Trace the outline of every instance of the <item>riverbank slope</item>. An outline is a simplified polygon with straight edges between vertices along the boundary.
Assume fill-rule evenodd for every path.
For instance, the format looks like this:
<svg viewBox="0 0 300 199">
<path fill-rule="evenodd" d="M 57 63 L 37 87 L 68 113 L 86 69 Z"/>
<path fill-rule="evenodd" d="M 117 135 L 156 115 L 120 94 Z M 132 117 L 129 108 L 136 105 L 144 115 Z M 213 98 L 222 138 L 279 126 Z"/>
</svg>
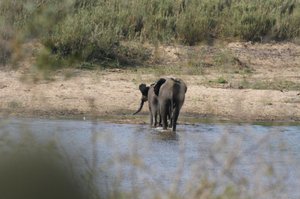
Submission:
<svg viewBox="0 0 300 199">
<path fill-rule="evenodd" d="M 229 43 L 221 47 L 211 46 L 187 47 L 183 46 L 164 46 L 153 49 L 153 59 L 149 66 L 133 67 L 122 69 L 91 70 L 65 69 L 57 71 L 47 80 L 38 78 L 31 70 L 28 62 L 21 63 L 18 70 L 0 70 L 0 110 L 2 116 L 45 117 L 77 117 L 81 119 L 91 117 L 129 123 L 141 123 L 148 122 L 147 117 L 135 116 L 130 115 L 138 108 L 141 96 L 138 87 L 140 83 L 150 84 L 161 76 L 173 76 L 181 78 L 188 84 L 185 103 L 178 121 L 188 121 L 183 118 L 213 118 L 222 120 L 249 121 L 300 121 L 300 46 L 292 43 L 272 44 Z M 148 107 L 144 106 L 141 115 L 147 115 Z"/>
</svg>

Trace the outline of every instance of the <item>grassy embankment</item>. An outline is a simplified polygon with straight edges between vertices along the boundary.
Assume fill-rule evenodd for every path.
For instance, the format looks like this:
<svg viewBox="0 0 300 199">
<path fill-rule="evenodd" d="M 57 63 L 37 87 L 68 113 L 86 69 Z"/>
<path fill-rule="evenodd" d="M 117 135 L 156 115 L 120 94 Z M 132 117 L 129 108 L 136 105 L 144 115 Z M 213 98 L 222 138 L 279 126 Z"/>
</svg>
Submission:
<svg viewBox="0 0 300 199">
<path fill-rule="evenodd" d="M 55 69 L 67 65 L 85 68 L 93 68 L 100 65 L 105 67 L 112 66 L 141 65 L 150 59 L 149 51 L 144 46 L 145 42 L 155 46 L 162 44 L 172 44 L 195 45 L 202 43 L 212 44 L 215 40 L 236 41 L 284 41 L 297 39 L 300 35 L 300 2 L 293 0 L 269 0 L 265 1 L 255 0 L 205 0 L 201 1 L 195 0 L 162 0 L 131 0 L 127 1 L 117 0 L 108 1 L 104 0 L 67 0 L 63 1 L 53 0 L 32 0 L 20 1 L 2 0 L 0 4 L 0 47 L 0 63 L 5 64 L 11 61 L 18 61 L 22 55 L 19 48 L 22 43 L 37 39 L 45 49 L 38 53 L 36 66 L 43 69 Z"/>
</svg>

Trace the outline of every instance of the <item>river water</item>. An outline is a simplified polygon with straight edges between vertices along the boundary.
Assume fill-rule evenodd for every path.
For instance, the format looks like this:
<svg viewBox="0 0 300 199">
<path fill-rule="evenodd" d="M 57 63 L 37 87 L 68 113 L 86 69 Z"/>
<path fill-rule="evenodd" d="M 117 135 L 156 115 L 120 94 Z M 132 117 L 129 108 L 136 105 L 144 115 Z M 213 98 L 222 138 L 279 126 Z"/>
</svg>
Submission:
<svg viewBox="0 0 300 199">
<path fill-rule="evenodd" d="M 192 192 L 204 179 L 215 184 L 214 194 L 222 193 L 227 186 L 231 185 L 251 196 L 257 198 L 287 198 L 296 199 L 300 198 L 300 125 L 265 125 L 218 123 L 202 123 L 191 125 L 179 125 L 177 133 L 163 132 L 158 129 L 152 129 L 147 125 L 117 124 L 96 121 L 29 119 L 10 119 L 3 121 L 0 127 L 1 132 L 16 140 L 20 139 L 25 132 L 29 132 L 40 143 L 46 143 L 50 141 L 55 141 L 63 153 L 67 155 L 79 173 L 83 173 L 92 170 L 95 174 L 95 182 L 102 192 L 112 192 L 116 189 L 126 192 L 138 192 L 139 196 L 148 196 L 154 193 L 161 195 L 174 191 L 183 197 L 189 198 L 188 194 Z"/>
</svg>

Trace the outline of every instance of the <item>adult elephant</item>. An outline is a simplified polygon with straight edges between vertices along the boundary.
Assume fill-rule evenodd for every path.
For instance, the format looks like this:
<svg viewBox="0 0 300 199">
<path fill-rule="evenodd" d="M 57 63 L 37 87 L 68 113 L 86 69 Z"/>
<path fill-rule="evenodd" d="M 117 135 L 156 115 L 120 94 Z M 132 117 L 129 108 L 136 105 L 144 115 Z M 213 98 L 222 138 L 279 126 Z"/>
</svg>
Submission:
<svg viewBox="0 0 300 199">
<path fill-rule="evenodd" d="M 159 107 L 158 96 L 154 93 L 154 89 L 155 83 L 154 83 L 149 86 L 146 86 L 146 84 L 141 84 L 139 85 L 139 89 L 142 95 L 141 102 L 139 109 L 132 115 L 134 115 L 138 113 L 142 110 L 144 103 L 144 102 L 148 101 L 148 103 L 150 114 L 150 125 L 154 127 L 158 126 L 156 125 L 161 125 L 161 118 L 159 112 Z M 158 116 L 159 118 L 159 123 L 158 120 Z"/>
<path fill-rule="evenodd" d="M 181 109 L 184 103 L 185 98 L 185 94 L 187 91 L 187 87 L 183 80 L 176 78 L 160 78 L 154 86 L 154 92 L 158 97 L 159 107 L 162 120 L 163 129 L 166 130 L 168 126 L 168 116 L 170 119 L 170 126 L 172 127 L 172 131 L 175 132 L 176 130 L 177 120 Z"/>
</svg>

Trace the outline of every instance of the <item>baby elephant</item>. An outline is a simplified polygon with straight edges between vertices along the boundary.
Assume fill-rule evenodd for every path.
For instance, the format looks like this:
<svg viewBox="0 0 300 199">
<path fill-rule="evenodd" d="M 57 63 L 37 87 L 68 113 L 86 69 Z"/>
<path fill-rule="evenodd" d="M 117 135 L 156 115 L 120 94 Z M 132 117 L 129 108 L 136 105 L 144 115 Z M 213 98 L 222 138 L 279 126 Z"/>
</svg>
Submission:
<svg viewBox="0 0 300 199">
<path fill-rule="evenodd" d="M 158 96 L 154 93 L 154 87 L 155 83 L 154 83 L 149 86 L 144 85 L 146 84 L 141 84 L 139 85 L 139 89 L 142 94 L 141 103 L 139 109 L 132 115 L 134 115 L 140 112 L 143 106 L 144 102 L 148 101 L 149 108 L 150 114 L 150 125 L 154 127 L 157 127 L 157 125 L 161 125 L 161 118 L 159 112 Z M 159 123 L 157 122 L 158 120 L 158 115 L 159 117 Z"/>
</svg>

